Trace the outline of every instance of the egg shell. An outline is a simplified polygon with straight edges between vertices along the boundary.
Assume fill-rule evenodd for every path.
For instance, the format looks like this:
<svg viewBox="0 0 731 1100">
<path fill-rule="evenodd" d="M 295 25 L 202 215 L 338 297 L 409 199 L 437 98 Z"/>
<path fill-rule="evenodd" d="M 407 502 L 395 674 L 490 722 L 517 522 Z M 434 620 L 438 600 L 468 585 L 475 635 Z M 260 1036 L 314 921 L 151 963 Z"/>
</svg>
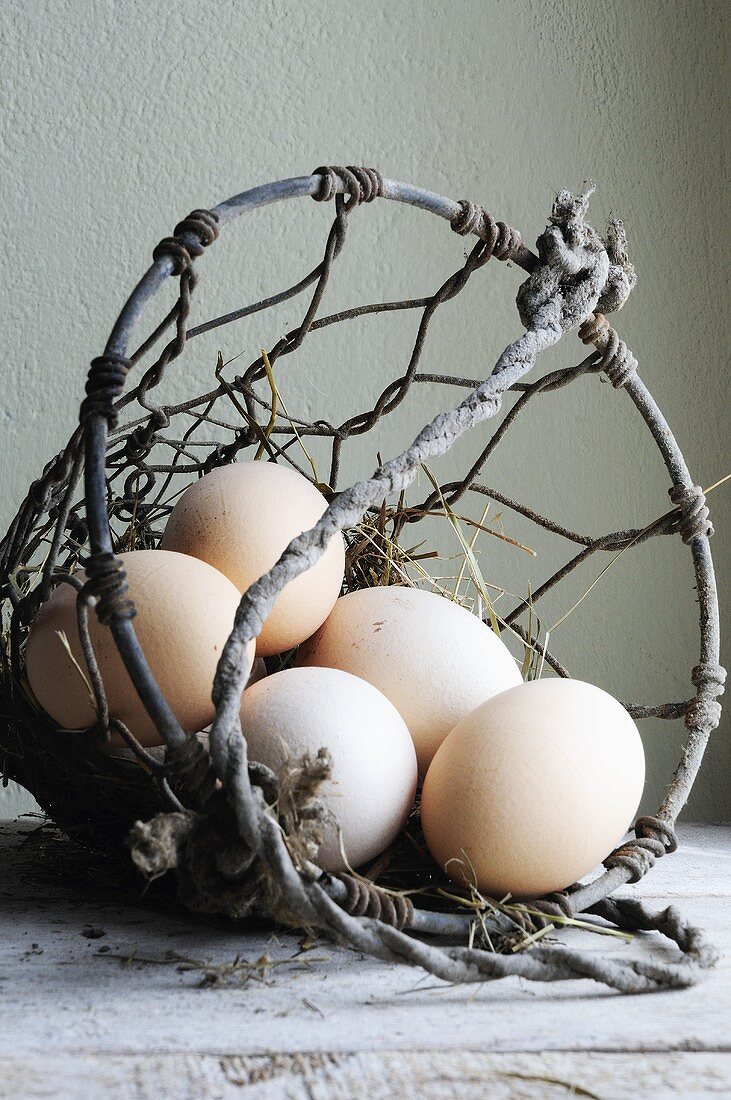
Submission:
<svg viewBox="0 0 731 1100">
<path fill-rule="evenodd" d="M 197 731 L 211 722 L 216 713 L 210 696 L 217 663 L 232 626 L 241 595 L 231 581 L 207 564 L 184 555 L 162 550 L 138 550 L 119 555 L 137 613 L 132 625 L 153 674 L 183 729 Z M 55 589 L 31 626 L 26 651 L 26 669 L 30 687 L 40 705 L 62 728 L 85 729 L 97 719 L 88 691 L 57 633 L 62 630 L 81 669 L 86 669 L 79 638 L 76 615 L 76 591 L 64 582 Z M 88 618 L 92 644 L 97 658 L 111 715 L 122 720 L 144 746 L 161 744 L 161 738 L 137 694 L 114 643 L 110 629 L 100 623 L 91 609 Z M 253 661 L 253 643 L 248 658 Z"/>
<path fill-rule="evenodd" d="M 188 488 L 178 501 L 168 521 L 161 544 L 162 548 L 191 555 L 211 564 L 229 578 L 241 593 L 272 568 L 292 539 L 315 525 L 328 505 L 323 495 L 293 468 L 271 462 L 257 461 L 236 463 L 213 470 Z M 259 656 L 275 655 L 292 648 L 312 634 L 324 622 L 340 592 L 344 570 L 344 543 L 339 533 L 333 536 L 317 564 L 287 583 L 266 619 L 255 648 Z"/>
<path fill-rule="evenodd" d="M 296 760 L 306 753 L 314 758 L 323 746 L 331 753 L 332 773 L 320 789 L 320 796 L 336 821 L 328 823 L 318 857 L 319 866 L 333 872 L 360 865 L 381 853 L 396 838 L 411 810 L 416 792 L 417 771 L 414 747 L 405 724 L 392 704 L 375 687 L 348 673 L 327 668 L 291 668 L 266 677 L 244 692 L 242 704 L 242 727 L 247 740 L 250 759 L 264 763 L 279 775 L 287 760 Z M 338 826 L 341 830 L 347 864 L 341 853 Z"/>
<path fill-rule="evenodd" d="M 437 748 L 457 722 L 494 694 L 521 682 L 519 670 L 507 648 L 490 627 L 457 603 L 435 593 L 402 586 L 380 586 L 349 593 L 338 600 L 324 626 L 297 652 L 296 665 L 328 666 L 353 673 L 374 685 L 397 707 L 410 731 L 416 747 L 420 775 L 424 775 Z"/>
<path fill-rule="evenodd" d="M 527 898 L 563 889 L 593 869 L 616 846 L 631 823 L 643 791 L 645 764 L 642 743 L 636 725 L 619 702 L 600 688 L 574 679 L 545 679 L 528 682 L 497 695 L 460 722 L 438 750 L 426 776 L 422 794 L 421 815 L 425 837 L 433 857 L 456 882 L 474 881 L 485 895 L 500 899 L 507 894 Z"/>
</svg>

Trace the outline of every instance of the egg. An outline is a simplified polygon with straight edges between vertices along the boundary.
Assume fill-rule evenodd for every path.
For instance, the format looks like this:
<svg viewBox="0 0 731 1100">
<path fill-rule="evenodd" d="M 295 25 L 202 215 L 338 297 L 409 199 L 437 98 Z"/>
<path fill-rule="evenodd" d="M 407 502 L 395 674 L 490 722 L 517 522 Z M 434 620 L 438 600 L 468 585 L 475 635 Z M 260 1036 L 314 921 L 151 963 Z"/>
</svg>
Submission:
<svg viewBox="0 0 731 1100">
<path fill-rule="evenodd" d="M 244 692 L 241 714 L 250 759 L 263 763 L 280 775 L 287 760 L 297 760 L 306 753 L 314 758 L 322 747 L 329 751 L 333 771 L 319 792 L 331 816 L 318 857 L 319 866 L 333 872 L 361 865 L 381 853 L 398 836 L 413 805 L 417 780 L 416 754 L 408 731 L 396 708 L 373 686 L 347 672 L 326 668 L 290 668 L 268 676 Z"/>
<path fill-rule="evenodd" d="M 455 881 L 476 884 L 481 893 L 498 899 L 510 894 L 524 899 L 563 889 L 593 869 L 615 847 L 633 820 L 643 789 L 645 770 L 643 746 L 635 723 L 619 702 L 597 686 L 571 679 L 543 679 L 522 684 L 495 696 L 458 723 L 438 750 L 427 773 L 422 795 L 421 816 L 426 842 L 434 858 Z"/>
<path fill-rule="evenodd" d="M 212 721 L 216 713 L 210 696 L 217 663 L 232 627 L 240 595 L 234 584 L 210 565 L 185 555 L 161 550 L 141 550 L 119 554 L 137 614 L 134 620 L 135 632 L 153 674 L 180 724 L 187 730 L 199 731 Z M 77 628 L 75 591 L 69 584 L 59 584 L 41 609 L 30 629 L 26 652 L 26 669 L 30 688 L 41 707 L 62 727 L 70 729 L 86 728 L 97 719 L 87 686 L 58 634 L 63 633 L 80 668 L 86 671 Z M 92 609 L 88 617 L 91 639 L 101 673 L 111 715 L 120 719 L 144 746 L 161 744 L 161 737 L 140 700 L 119 655 L 109 628 L 101 624 Z M 248 658 L 253 660 L 253 643 Z"/>
<path fill-rule="evenodd" d="M 176 504 L 166 525 L 161 548 L 194 556 L 217 568 L 243 592 L 268 571 L 293 539 L 316 524 L 328 505 L 321 493 L 296 470 L 268 461 L 236 463 L 213 470 L 187 489 Z M 256 652 L 260 657 L 288 651 L 311 635 L 324 622 L 340 592 L 344 571 L 344 546 L 342 536 L 337 533 L 315 565 L 289 582 L 279 595 L 257 640 Z"/>
<path fill-rule="evenodd" d="M 466 609 L 438 594 L 408 587 L 382 586 L 352 592 L 340 598 L 324 625 L 298 652 L 296 664 L 335 667 L 361 677 L 379 689 L 398 708 L 415 742 L 420 774 L 424 774 L 438 747 L 457 722 L 494 694 L 521 682 L 519 670 L 509 651 L 493 630 Z"/>
</svg>

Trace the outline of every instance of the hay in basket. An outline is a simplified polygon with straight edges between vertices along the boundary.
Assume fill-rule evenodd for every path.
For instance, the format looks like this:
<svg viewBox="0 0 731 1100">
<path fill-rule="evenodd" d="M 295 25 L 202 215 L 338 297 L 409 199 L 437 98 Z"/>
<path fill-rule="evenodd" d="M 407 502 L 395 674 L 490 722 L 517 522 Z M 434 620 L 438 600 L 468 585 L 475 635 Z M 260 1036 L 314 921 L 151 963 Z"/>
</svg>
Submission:
<svg viewBox="0 0 731 1100">
<path fill-rule="evenodd" d="M 292 926 L 323 930 L 354 949 L 383 959 L 416 965 L 449 982 L 478 982 L 513 975 L 539 981 L 585 977 L 631 993 L 690 985 L 715 952 L 672 906 L 657 912 L 615 890 L 640 878 L 677 845 L 674 824 L 694 782 L 709 735 L 718 724 L 723 683 L 708 509 L 660 410 L 637 372 L 637 361 L 605 317 L 621 308 L 636 282 L 621 223 L 612 223 L 604 239 L 585 222 L 589 193 L 557 195 L 547 228 L 532 252 L 517 232 L 470 201 L 456 201 L 385 178 L 373 169 L 325 167 L 309 175 L 254 188 L 208 210 L 194 210 L 153 252 L 153 263 L 128 300 L 101 356 L 91 364 L 78 429 L 31 487 L 0 548 L 3 619 L 1 750 L 4 776 L 22 783 L 66 833 L 112 856 L 126 841 L 139 868 L 152 877 L 175 869 L 181 898 L 191 909 L 242 918 L 253 912 Z M 398 843 L 366 874 L 325 874 L 315 863 L 323 815 L 317 791 L 330 766 L 326 755 L 298 761 L 278 780 L 268 769 L 249 761 L 239 705 L 250 667 L 243 657 L 283 586 L 318 560 L 334 531 L 346 538 L 346 590 L 377 584 L 436 583 L 426 567 L 438 551 L 410 534 L 425 516 L 441 515 L 455 528 L 464 552 L 457 576 L 469 570 L 479 593 L 481 581 L 471 543 L 481 523 L 462 529 L 457 504 L 467 494 L 479 494 L 576 546 L 574 556 L 510 611 L 499 615 L 486 592 L 477 609 L 498 631 L 510 631 L 525 647 L 524 673 L 530 677 L 546 666 L 560 676 L 569 675 L 535 628 L 534 605 L 590 556 L 623 553 L 654 537 L 677 533 L 690 550 L 700 609 L 700 648 L 690 699 L 658 705 L 624 704 L 632 717 L 683 721 L 688 732 L 682 758 L 657 814 L 638 818 L 632 838 L 610 854 L 597 878 L 523 905 L 459 889 L 442 877 L 423 849 L 416 810 Z M 153 677 L 134 632 L 134 610 L 117 556 L 123 550 L 155 548 L 175 498 L 190 480 L 244 455 L 293 464 L 323 491 L 330 502 L 320 522 L 291 543 L 274 567 L 243 595 L 212 686 L 216 715 L 207 741 L 180 727 Z M 533 398 L 600 372 L 635 405 L 660 451 L 670 479 L 670 506 L 650 525 L 593 538 L 566 528 L 484 483 L 482 470 L 508 430 Z M 273 202 L 305 196 L 335 206 L 322 260 L 297 283 L 254 304 L 196 326 L 189 324 L 199 259 L 233 218 Z M 324 316 L 323 298 L 355 210 L 377 198 L 410 205 L 444 218 L 455 233 L 475 241 L 456 270 L 428 297 L 363 305 Z M 278 390 L 275 365 L 319 329 L 367 316 L 408 309 L 419 316 L 410 359 L 370 408 L 339 424 L 294 415 Z M 418 371 L 431 319 L 490 260 L 510 261 L 528 273 L 516 296 L 523 332 L 505 348 L 486 380 Z M 37 707 L 23 671 L 28 627 L 58 583 L 76 584 L 79 629 L 98 721 L 84 733 L 62 731 Z M 306 299 L 302 321 L 233 377 L 220 359 L 207 389 L 175 404 L 157 404 L 154 389 L 194 336 L 301 296 Z M 436 407 L 443 392 L 459 387 L 467 394 L 456 407 L 438 414 L 397 457 L 381 462 L 372 477 L 343 490 L 339 484 L 342 447 L 397 410 L 414 386 L 430 387 Z M 86 627 L 90 612 L 106 624 L 165 748 L 146 750 L 109 710 Z M 659 932 L 678 945 L 678 960 L 617 959 L 548 942 L 545 931 L 572 924 L 620 934 L 639 930 Z M 428 466 L 466 432 L 496 415 L 506 399 L 513 404 L 462 479 L 441 485 Z M 581 363 L 526 381 L 540 353 L 574 330 L 586 347 Z M 134 349 L 138 326 L 154 295 L 170 279 L 178 280 L 177 302 Z M 329 446 L 329 470 L 318 470 L 307 447 L 315 439 Z M 408 503 L 406 493 L 420 472 L 430 488 L 422 501 Z M 109 751 L 111 733 L 127 743 L 127 752 Z M 87 581 L 69 578 L 83 564 Z"/>
</svg>

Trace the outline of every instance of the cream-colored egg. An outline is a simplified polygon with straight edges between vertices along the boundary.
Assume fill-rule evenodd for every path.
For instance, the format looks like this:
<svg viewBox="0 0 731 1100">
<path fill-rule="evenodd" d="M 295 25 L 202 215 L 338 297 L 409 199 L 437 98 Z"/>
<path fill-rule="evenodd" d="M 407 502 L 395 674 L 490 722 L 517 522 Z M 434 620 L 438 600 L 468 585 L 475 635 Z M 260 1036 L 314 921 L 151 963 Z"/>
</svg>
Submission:
<svg viewBox="0 0 731 1100">
<path fill-rule="evenodd" d="M 620 703 L 600 688 L 577 680 L 547 679 L 529 682 L 500 693 L 460 722 L 445 740 L 433 759 L 424 784 L 421 807 L 422 825 L 431 854 L 455 881 L 475 883 L 484 894 L 499 899 L 507 894 L 529 898 L 565 888 L 594 868 L 615 847 L 633 820 L 643 789 L 645 770 L 644 753 L 637 727 Z"/>
<path fill-rule="evenodd" d="M 242 593 L 270 569 L 293 539 L 316 524 L 328 505 L 321 493 L 296 470 L 267 461 L 235 463 L 212 471 L 187 489 L 175 506 L 167 524 L 161 544 L 162 548 L 188 554 L 207 562 L 229 577 Z M 264 656 L 281 653 L 307 639 L 324 622 L 340 592 L 344 570 L 344 546 L 341 534 L 334 536 L 317 564 L 285 585 L 267 619 L 257 642 L 257 655 Z"/>
<path fill-rule="evenodd" d="M 119 554 L 137 613 L 133 626 L 152 672 L 177 719 L 186 730 L 197 731 L 211 722 L 216 712 L 210 697 L 213 679 L 221 651 L 232 628 L 240 594 L 233 583 L 209 565 L 189 556 L 161 550 L 142 550 Z M 79 729 L 91 725 L 96 717 L 88 689 L 58 634 L 64 633 L 78 666 L 85 670 L 76 621 L 76 591 L 69 585 L 61 583 L 41 609 L 30 630 L 26 653 L 26 668 L 30 687 L 40 705 L 62 728 Z M 124 722 L 141 743 L 148 746 L 162 741 L 136 692 L 119 655 L 110 630 L 101 624 L 92 609 L 88 618 L 91 638 L 105 688 L 110 714 Z"/>
<path fill-rule="evenodd" d="M 318 865 L 329 871 L 343 870 L 347 865 L 358 866 L 380 854 L 398 835 L 412 807 L 416 790 L 417 772 L 414 747 L 405 724 L 392 704 L 375 687 L 348 673 L 327 668 L 292 668 L 270 675 L 245 691 L 242 704 L 242 728 L 247 739 L 250 759 L 261 762 L 280 775 L 286 760 L 296 760 L 306 753 L 313 757 L 324 747 L 331 755 L 332 773 L 319 792 L 332 818 L 318 856 Z M 341 852 L 340 835 L 347 862 Z"/>
<path fill-rule="evenodd" d="M 409 728 L 416 747 L 420 775 L 424 774 L 438 747 L 457 722 L 496 693 L 521 682 L 519 670 L 509 651 L 489 626 L 453 601 L 434 593 L 401 586 L 381 586 L 350 593 L 340 598 L 322 628 L 298 651 L 297 664 L 338 668 L 363 678 L 383 692 L 397 708 Z"/>
</svg>

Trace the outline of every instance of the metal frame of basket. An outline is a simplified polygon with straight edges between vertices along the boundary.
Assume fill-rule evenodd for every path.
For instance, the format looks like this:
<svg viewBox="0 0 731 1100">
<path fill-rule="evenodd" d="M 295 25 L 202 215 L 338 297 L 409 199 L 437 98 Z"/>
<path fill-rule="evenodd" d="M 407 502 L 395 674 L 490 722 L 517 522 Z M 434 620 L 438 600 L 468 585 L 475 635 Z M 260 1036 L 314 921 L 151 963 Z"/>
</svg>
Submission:
<svg viewBox="0 0 731 1100">
<path fill-rule="evenodd" d="M 672 906 L 655 914 L 636 899 L 612 897 L 618 888 L 642 877 L 659 857 L 677 847 L 674 825 L 695 779 L 709 735 L 718 724 L 725 673 L 719 663 L 719 617 L 709 540 L 712 530 L 702 490 L 693 483 L 677 442 L 637 370 L 636 360 L 604 315 L 620 308 L 636 282 L 621 222 L 612 223 L 604 240 L 584 221 L 589 193 L 557 195 L 548 227 L 532 253 L 517 232 L 468 200 L 459 202 L 381 176 L 373 169 L 324 167 L 310 175 L 253 188 L 209 210 L 195 210 L 153 251 L 153 264 L 132 292 L 100 357 L 91 364 L 78 430 L 33 486 L 0 546 L 4 628 L 2 690 L 7 720 L 0 734 L 5 775 L 26 785 L 56 821 L 88 843 L 117 842 L 133 819 L 132 857 L 150 876 L 176 866 L 184 898 L 191 906 L 242 916 L 256 908 L 285 923 L 324 929 L 359 951 L 420 966 L 448 981 L 482 981 L 514 974 L 541 981 L 588 976 L 627 993 L 690 985 L 715 952 Z M 433 944 L 413 935 L 462 936 L 472 922 L 468 915 L 427 911 L 356 876 L 323 874 L 309 859 L 297 859 L 274 812 L 276 778 L 248 760 L 239 711 L 248 668 L 242 657 L 283 585 L 318 559 L 334 531 L 350 532 L 363 517 L 412 483 L 422 463 L 446 451 L 466 430 L 496 415 L 505 394 L 518 391 L 517 399 L 463 480 L 444 484 L 421 504 L 393 509 L 393 531 L 400 531 L 443 498 L 450 505 L 467 492 L 482 493 L 578 546 L 580 550 L 532 595 L 535 602 L 594 552 L 624 550 L 658 535 L 678 532 L 691 550 L 700 610 L 700 657 L 691 677 L 696 692 L 690 700 L 653 706 L 625 704 L 632 717 L 683 718 L 688 732 L 682 758 L 658 813 L 635 822 L 635 837 L 608 856 L 600 877 L 516 910 L 509 917 L 535 929 L 588 911 L 622 928 L 660 931 L 676 943 L 682 954 L 678 962 L 612 959 L 541 943 L 519 954 Z M 296 466 L 290 445 L 309 435 L 330 440 L 329 507 L 316 527 L 293 541 L 275 566 L 243 596 L 212 687 L 216 714 L 208 746 L 180 727 L 151 673 L 137 639 L 113 527 L 137 516 L 137 545 L 155 545 L 163 487 L 179 474 L 203 473 L 254 446 Z M 567 529 L 479 481 L 484 464 L 530 399 L 598 371 L 627 393 L 655 440 L 669 474 L 671 508 L 646 528 L 592 538 Z M 298 420 L 265 432 L 272 404 L 256 390 L 270 364 L 295 350 L 316 329 L 364 315 L 406 309 L 420 310 L 420 322 L 408 366 L 370 408 L 338 425 Z M 464 263 L 430 297 L 366 305 L 321 318 L 317 313 L 354 209 L 379 197 L 407 204 L 445 218 L 456 233 L 477 238 Z M 234 217 L 271 203 L 306 196 L 336 205 L 322 261 L 300 281 L 277 295 L 189 329 L 197 259 Z M 492 257 L 511 261 L 529 273 L 516 298 L 525 332 L 507 347 L 486 381 L 418 373 L 430 318 Z M 99 717 L 87 735 L 64 734 L 32 707 L 23 683 L 23 643 L 28 624 L 58 582 L 76 583 L 79 629 Z M 302 322 L 230 383 L 219 372 L 215 389 L 176 405 L 157 405 L 153 390 L 191 337 L 292 298 L 313 287 Z M 349 489 L 337 489 L 342 445 L 393 411 L 417 383 L 465 388 L 469 396 L 426 426 L 408 448 Z M 165 744 L 164 756 L 144 749 L 109 711 L 88 634 L 87 617 L 91 605 L 111 631 L 130 676 Z M 578 366 L 554 371 L 531 383 L 523 382 L 539 354 L 573 328 L 590 351 Z M 179 300 L 134 352 L 129 353 L 133 334 L 157 291 L 171 277 L 179 279 Z M 518 620 L 528 608 L 521 600 L 503 620 L 561 676 L 569 673 Z M 126 378 L 170 328 L 174 333 L 133 390 L 123 394 Z M 113 758 L 103 749 L 112 729 L 129 743 L 132 759 Z M 194 432 L 206 422 L 227 438 L 195 452 Z M 303 805 L 316 806 L 317 767 L 300 777 Z M 482 923 L 497 933 L 506 931 L 506 914 L 494 911 Z M 175 416 L 192 420 L 179 439 L 165 435 Z M 221 399 L 237 410 L 237 423 L 228 423 L 214 407 Z M 88 580 L 83 586 L 68 576 L 83 558 Z M 139 414 L 120 428 L 119 416 L 135 402 Z M 174 453 L 167 462 L 152 461 L 165 446 Z M 84 471 L 84 497 L 76 494 Z"/>
</svg>

